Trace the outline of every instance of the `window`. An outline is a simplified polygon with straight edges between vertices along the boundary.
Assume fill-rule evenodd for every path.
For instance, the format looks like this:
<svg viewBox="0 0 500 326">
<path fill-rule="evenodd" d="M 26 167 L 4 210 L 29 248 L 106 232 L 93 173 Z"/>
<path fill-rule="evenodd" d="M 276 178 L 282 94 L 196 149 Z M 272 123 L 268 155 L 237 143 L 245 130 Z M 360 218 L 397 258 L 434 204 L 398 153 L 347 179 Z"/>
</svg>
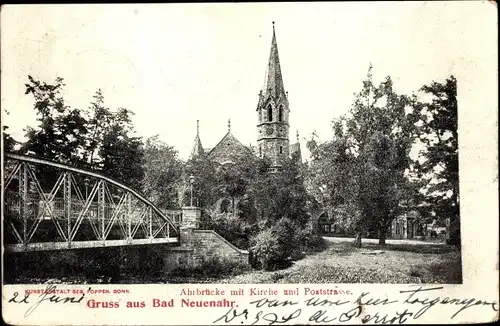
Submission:
<svg viewBox="0 0 500 326">
<path fill-rule="evenodd" d="M 220 208 L 221 213 L 228 213 L 230 210 L 230 204 L 231 204 L 229 200 L 228 199 L 224 199 L 221 201 Z"/>
<path fill-rule="evenodd" d="M 280 146 L 280 154 L 284 153 L 283 152 L 283 148 L 284 147 Z"/>
<path fill-rule="evenodd" d="M 260 145 L 259 148 L 259 156 L 262 156 L 262 151 Z"/>
<path fill-rule="evenodd" d="M 273 120 L 272 107 L 270 103 L 268 106 L 268 121 L 272 121 Z"/>
<path fill-rule="evenodd" d="M 278 119 L 280 122 L 283 121 L 283 105 L 280 105 L 279 108 Z"/>
</svg>

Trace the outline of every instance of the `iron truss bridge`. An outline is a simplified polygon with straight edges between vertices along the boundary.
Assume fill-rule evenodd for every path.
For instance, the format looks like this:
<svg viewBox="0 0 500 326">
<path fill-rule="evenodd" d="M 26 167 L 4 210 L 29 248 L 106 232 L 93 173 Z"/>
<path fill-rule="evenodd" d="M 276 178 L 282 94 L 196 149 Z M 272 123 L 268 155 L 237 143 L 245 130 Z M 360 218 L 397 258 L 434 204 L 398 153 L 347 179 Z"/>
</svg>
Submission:
<svg viewBox="0 0 500 326">
<path fill-rule="evenodd" d="M 4 247 L 7 252 L 17 252 L 90 248 L 179 242 L 179 224 L 182 215 L 181 211 L 162 211 L 133 189 L 104 175 L 90 171 L 84 170 L 34 157 L 9 153 L 4 154 L 4 200 L 3 215 Z"/>
</svg>

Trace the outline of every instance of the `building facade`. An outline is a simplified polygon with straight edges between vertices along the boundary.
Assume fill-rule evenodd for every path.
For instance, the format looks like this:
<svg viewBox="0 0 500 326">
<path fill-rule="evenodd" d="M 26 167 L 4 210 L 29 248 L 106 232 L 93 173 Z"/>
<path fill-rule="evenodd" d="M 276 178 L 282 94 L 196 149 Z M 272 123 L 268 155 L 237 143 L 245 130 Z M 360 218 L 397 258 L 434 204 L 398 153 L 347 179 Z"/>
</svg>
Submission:
<svg viewBox="0 0 500 326">
<path fill-rule="evenodd" d="M 392 220 L 391 224 L 387 233 L 389 238 L 400 239 L 413 239 L 418 237 L 422 235 L 422 228 L 418 221 L 418 212 L 411 210 L 403 214 L 398 216 Z"/>
</svg>

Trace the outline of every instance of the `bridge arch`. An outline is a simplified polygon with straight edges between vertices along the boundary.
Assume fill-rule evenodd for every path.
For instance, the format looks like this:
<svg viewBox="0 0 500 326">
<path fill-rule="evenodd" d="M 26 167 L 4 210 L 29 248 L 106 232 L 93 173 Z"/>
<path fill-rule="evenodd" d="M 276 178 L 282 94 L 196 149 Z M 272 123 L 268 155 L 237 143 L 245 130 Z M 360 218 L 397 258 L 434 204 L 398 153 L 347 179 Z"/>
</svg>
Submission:
<svg viewBox="0 0 500 326">
<path fill-rule="evenodd" d="M 31 156 L 5 152 L 5 158 L 9 164 L 10 170 L 4 180 L 4 227 L 5 233 L 4 243 L 6 250 L 15 252 L 28 251 L 103 247 L 155 243 L 179 243 L 178 221 L 173 218 L 179 214 L 162 211 L 136 190 L 103 174 Z M 49 168 L 55 171 L 52 183 L 48 182 L 49 186 L 42 186 L 39 179 L 43 177 L 39 171 Z M 89 181 L 90 193 L 82 194 L 82 178 Z"/>
</svg>

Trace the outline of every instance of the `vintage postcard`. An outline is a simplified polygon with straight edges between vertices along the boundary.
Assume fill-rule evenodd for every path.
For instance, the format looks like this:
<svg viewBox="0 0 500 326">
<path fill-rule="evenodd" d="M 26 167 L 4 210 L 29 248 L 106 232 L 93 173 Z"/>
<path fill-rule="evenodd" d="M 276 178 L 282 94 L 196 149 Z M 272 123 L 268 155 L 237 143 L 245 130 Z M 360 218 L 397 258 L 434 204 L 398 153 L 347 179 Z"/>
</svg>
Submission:
<svg viewBox="0 0 500 326">
<path fill-rule="evenodd" d="M 288 325 L 458 323 L 478 323 L 498 321 L 499 296 L 498 229 L 498 64 L 496 3 L 476 1 L 444 2 L 372 2 L 38 5 L 3 5 L 1 11 L 2 320 L 11 325 Z"/>
</svg>

